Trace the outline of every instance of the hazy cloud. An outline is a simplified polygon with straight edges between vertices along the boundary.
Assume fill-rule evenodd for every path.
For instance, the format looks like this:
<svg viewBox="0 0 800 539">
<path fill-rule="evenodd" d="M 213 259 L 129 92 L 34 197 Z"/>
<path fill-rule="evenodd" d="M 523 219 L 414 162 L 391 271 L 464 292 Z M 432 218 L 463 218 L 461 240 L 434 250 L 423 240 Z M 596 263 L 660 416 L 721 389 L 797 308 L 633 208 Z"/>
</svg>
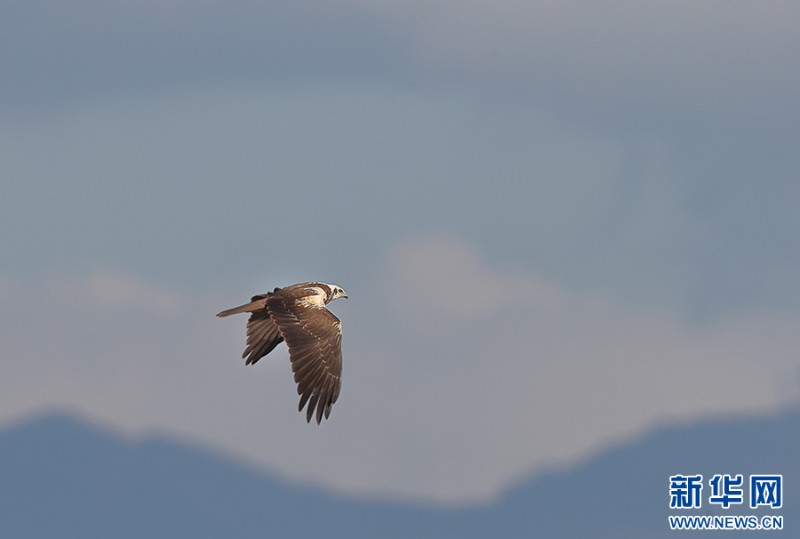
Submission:
<svg viewBox="0 0 800 539">
<path fill-rule="evenodd" d="M 85 284 L 90 302 L 101 307 L 116 310 L 123 310 L 131 308 L 142 308 L 163 315 L 175 315 L 181 310 L 182 303 L 178 296 L 174 293 L 156 289 L 136 278 L 119 274 L 105 270 L 96 270 L 89 275 Z"/>
<path fill-rule="evenodd" d="M 779 0 L 762 1 L 756 10 L 750 2 L 663 1 L 643 3 L 626 0 L 599 3 L 576 0 L 557 2 L 486 1 L 376 2 L 349 0 L 334 2 L 224 2 L 110 3 L 88 0 L 79 4 L 11 2 L 0 26 L 5 44 L 0 55 L 11 83 L 3 94 L 6 104 L 59 101 L 79 103 L 109 95 L 128 96 L 172 91 L 177 88 L 266 83 L 280 84 L 361 83 L 455 90 L 493 101 L 531 102 L 579 123 L 613 125 L 615 129 L 652 133 L 683 131 L 688 122 L 720 122 L 760 130 L 791 125 L 800 119 L 793 100 L 800 76 L 791 53 L 800 46 L 800 33 L 792 23 L 800 14 L 796 3 Z"/>
<path fill-rule="evenodd" d="M 434 320 L 456 322 L 465 320 L 476 321 L 491 319 L 501 314 L 501 310 L 513 309 L 520 304 L 536 305 L 540 308 L 560 305 L 559 292 L 527 275 L 503 274 L 488 268 L 475 252 L 460 242 L 452 241 L 446 236 L 439 234 L 399 246 L 392 251 L 387 260 L 385 270 L 389 277 L 385 284 L 387 290 L 396 290 L 401 292 L 391 294 L 389 299 L 407 315 L 428 323 Z"/>
<path fill-rule="evenodd" d="M 392 78 L 391 71 L 403 70 L 402 49 L 392 41 L 392 32 L 367 13 L 342 4 L 315 1 L 303 3 L 280 1 L 266 3 L 247 0 L 220 2 L 110 3 L 97 0 L 87 0 L 69 5 L 50 0 L 33 4 L 15 0 L 8 3 L 0 29 L 4 45 L 0 50 L 0 59 L 10 82 L 0 97 L 0 106 L 21 107 L 28 113 L 53 106 L 70 108 L 98 100 L 169 94 L 187 88 L 214 88 L 257 83 L 318 83 L 377 77 Z"/>
<path fill-rule="evenodd" d="M 693 2 L 689 0 L 642 3 L 626 0 L 599 3 L 582 0 L 532 2 L 475 0 L 464 2 L 444 0 L 395 3 L 354 0 L 350 3 L 380 14 L 401 28 L 416 52 L 414 59 L 436 71 L 444 69 L 456 79 L 458 71 L 472 74 L 470 80 L 485 90 L 505 92 L 519 99 L 536 96 L 579 116 L 588 115 L 596 119 L 613 118 L 618 124 L 637 121 L 629 114 L 644 115 L 670 122 L 670 116 L 692 114 L 728 116 L 728 120 L 760 123 L 766 114 L 771 122 L 798 121 L 797 110 L 791 107 L 792 89 L 800 85 L 800 71 L 791 60 L 791 51 L 800 45 L 800 33 L 792 22 L 800 13 L 797 4 L 780 0 L 761 3 L 756 10 L 750 2 Z"/>
<path fill-rule="evenodd" d="M 799 307 L 800 288 L 793 276 L 800 262 L 797 239 L 800 155 L 796 150 L 798 68 L 790 54 L 800 46 L 795 3 L 770 0 L 755 8 L 748 2 L 515 2 L 362 2 L 223 2 L 112 3 L 88 0 L 79 3 L 11 1 L 0 24 L 0 57 L 9 83 L 0 98 L 8 117 L 0 134 L 9 195 L 0 201 L 3 236 L 16 236 L 22 222 L 31 242 L 14 237 L 2 246 L 24 253 L 47 253 L 48 264 L 107 265 L 137 272 L 169 271 L 175 281 L 194 276 L 184 267 L 212 268 L 198 253 L 215 252 L 217 260 L 241 260 L 251 246 L 270 243 L 285 252 L 313 237 L 320 223 L 333 224 L 353 249 L 320 247 L 335 273 L 352 275 L 364 263 L 347 264 L 364 253 L 376 264 L 376 252 L 385 242 L 434 228 L 472 239 L 493 258 L 507 260 L 568 287 L 601 287 L 644 303 L 675 301 L 699 321 L 752 305 Z M 292 219 L 287 204 L 265 204 L 310 192 L 319 193 L 307 206 L 314 217 L 294 224 L 296 234 L 286 239 L 267 232 Z M 295 274 L 317 264 L 310 256 L 279 272 Z M 27 272 L 32 256 L 11 258 L 9 271 Z M 242 217 L 262 215 L 259 228 Z"/>
<path fill-rule="evenodd" d="M 164 429 L 228 450 L 288 477 L 350 492 L 453 500 L 484 499 L 523 475 L 554 462 L 579 458 L 620 437 L 633 436 L 657 422 L 772 409 L 796 401 L 800 242 L 796 96 L 800 78 L 793 54 L 800 44 L 796 2 L 742 2 L 518 2 L 514 1 L 310 2 L 29 2 L 12 0 L 0 20 L 0 59 L 7 82 L 1 96 L 0 152 L 4 190 L 0 202 L 0 249 L 6 255 L 0 280 L 3 375 L 0 379 L 0 420 L 49 405 L 76 409 L 129 430 Z M 333 307 L 345 323 L 345 385 L 330 422 L 318 429 L 303 422 L 285 350 L 251 368 L 240 361 L 245 318 L 217 320 L 213 313 L 246 300 L 251 294 L 308 278 L 340 282 L 352 298 Z"/>
<path fill-rule="evenodd" d="M 578 294 L 556 287 L 528 272 L 498 270 L 467 242 L 441 235 L 411 239 L 386 251 L 386 265 L 371 287 L 351 290 L 351 300 L 331 306 L 344 321 L 345 376 L 342 396 L 329 422 L 320 427 L 306 425 L 295 409 L 297 399 L 285 350 L 252 368 L 239 361 L 245 319 L 218 321 L 212 314 L 241 298 L 213 298 L 197 292 L 178 318 L 109 309 L 90 294 L 83 298 L 61 286 L 32 290 L 18 284 L 2 327 L 7 361 L 0 392 L 4 421 L 47 405 L 75 409 L 130 430 L 165 429 L 228 451 L 284 476 L 352 493 L 432 499 L 449 502 L 485 499 L 540 467 L 584 457 L 617 439 L 634 436 L 655 423 L 715 414 L 744 414 L 779 408 L 797 402 L 798 358 L 793 347 L 797 319 L 753 311 L 702 330 L 688 327 L 670 312 L 634 308 L 598 294 Z M 111 288 L 121 285 L 123 301 L 130 291 L 161 289 L 136 277 L 89 278 Z M 39 328 L 56 328 L 46 339 Z M 178 297 L 162 290 L 157 297 Z"/>
</svg>

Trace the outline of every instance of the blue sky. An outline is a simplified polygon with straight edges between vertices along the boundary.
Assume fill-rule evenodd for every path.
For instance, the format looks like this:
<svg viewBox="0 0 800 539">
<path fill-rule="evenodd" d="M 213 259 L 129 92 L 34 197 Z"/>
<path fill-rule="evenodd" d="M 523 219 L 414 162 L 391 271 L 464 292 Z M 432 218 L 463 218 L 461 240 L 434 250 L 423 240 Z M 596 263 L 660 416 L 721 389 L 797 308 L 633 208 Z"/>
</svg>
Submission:
<svg viewBox="0 0 800 539">
<path fill-rule="evenodd" d="M 0 419 L 5 422 L 47 407 L 65 407 L 135 432 L 158 428 L 218 447 L 288 477 L 349 493 L 453 502 L 488 498 L 525 475 L 556 462 L 570 462 L 657 424 L 714 414 L 755 413 L 795 404 L 799 387 L 796 333 L 800 304 L 798 105 L 800 70 L 791 56 L 799 47 L 798 7 L 789 2 L 482 2 L 163 2 L 8 2 L 0 28 L 5 86 L 1 94 L 0 296 L 5 304 Z M 296 399 L 284 348 L 268 363 L 245 369 L 240 360 L 245 320 L 216 320 L 213 314 L 265 289 L 309 279 L 338 282 L 352 298 L 332 305 L 345 327 L 345 384 L 329 425 L 310 428 L 295 411 Z"/>
</svg>

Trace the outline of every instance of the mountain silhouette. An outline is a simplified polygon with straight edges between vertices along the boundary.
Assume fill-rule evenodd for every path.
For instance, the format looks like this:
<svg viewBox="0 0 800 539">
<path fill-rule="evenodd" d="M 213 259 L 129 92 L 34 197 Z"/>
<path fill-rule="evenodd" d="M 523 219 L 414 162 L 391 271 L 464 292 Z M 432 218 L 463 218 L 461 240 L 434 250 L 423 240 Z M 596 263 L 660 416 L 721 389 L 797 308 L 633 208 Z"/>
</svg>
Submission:
<svg viewBox="0 0 800 539">
<path fill-rule="evenodd" d="M 136 442 L 67 414 L 48 414 L 0 430 L 0 537 L 19 538 L 222 538 L 314 536 L 357 538 L 429 537 L 446 538 L 494 537 L 637 538 L 692 536 L 796 536 L 800 445 L 800 411 L 794 410 L 767 417 L 727 418 L 659 428 L 634 441 L 612 447 L 579 464 L 530 477 L 488 505 L 451 508 L 349 498 L 312 488 L 297 486 L 213 452 L 159 436 Z M 669 510 L 669 476 L 699 473 L 707 480 L 715 474 L 783 474 L 783 508 L 750 510 L 747 504 L 727 510 L 706 503 L 700 510 Z M 784 530 L 763 532 L 681 532 L 668 529 L 668 514 L 778 514 L 784 517 Z"/>
</svg>

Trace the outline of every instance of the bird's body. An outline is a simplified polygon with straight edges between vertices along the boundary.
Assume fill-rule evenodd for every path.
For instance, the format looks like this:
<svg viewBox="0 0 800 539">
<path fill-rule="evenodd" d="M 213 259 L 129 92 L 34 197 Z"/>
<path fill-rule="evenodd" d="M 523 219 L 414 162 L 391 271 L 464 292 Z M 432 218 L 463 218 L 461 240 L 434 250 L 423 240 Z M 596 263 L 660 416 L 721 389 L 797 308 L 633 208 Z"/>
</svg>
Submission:
<svg viewBox="0 0 800 539">
<path fill-rule="evenodd" d="M 307 404 L 307 421 L 311 422 L 316 410 L 316 420 L 319 425 L 323 416 L 327 419 L 340 391 L 342 367 L 341 338 L 341 321 L 326 308 L 327 304 L 340 297 L 347 298 L 347 294 L 341 286 L 318 282 L 307 282 L 275 289 L 271 292 L 254 296 L 249 303 L 220 312 L 217 316 L 222 317 L 245 312 L 251 313 L 247 326 L 247 345 L 242 355 L 247 365 L 255 363 L 270 352 L 284 340 L 288 345 L 294 377 L 300 397 L 299 411 Z"/>
</svg>

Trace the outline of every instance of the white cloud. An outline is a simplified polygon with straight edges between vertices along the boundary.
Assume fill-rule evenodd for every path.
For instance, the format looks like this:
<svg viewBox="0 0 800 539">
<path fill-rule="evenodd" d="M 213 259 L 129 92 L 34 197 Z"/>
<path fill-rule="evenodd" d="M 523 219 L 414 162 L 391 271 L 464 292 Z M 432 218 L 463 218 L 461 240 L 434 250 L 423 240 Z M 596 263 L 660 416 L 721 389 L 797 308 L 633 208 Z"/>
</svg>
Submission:
<svg viewBox="0 0 800 539">
<path fill-rule="evenodd" d="M 406 311 L 408 315 L 425 319 L 442 316 L 453 321 L 486 319 L 497 315 L 498 310 L 518 303 L 535 304 L 542 308 L 557 305 L 561 302 L 558 291 L 531 276 L 499 273 L 485 266 L 476 253 L 463 244 L 441 235 L 434 235 L 396 247 L 389 255 L 386 266 L 386 286 L 402 292 L 391 296 L 394 303 Z"/>
<path fill-rule="evenodd" d="M 170 315 L 177 314 L 181 309 L 181 300 L 175 293 L 158 289 L 134 277 L 120 274 L 105 270 L 94 270 L 87 279 L 85 285 L 90 300 L 93 304 L 106 309 L 119 309 L 138 308 L 152 311 L 162 315 Z"/>
</svg>

